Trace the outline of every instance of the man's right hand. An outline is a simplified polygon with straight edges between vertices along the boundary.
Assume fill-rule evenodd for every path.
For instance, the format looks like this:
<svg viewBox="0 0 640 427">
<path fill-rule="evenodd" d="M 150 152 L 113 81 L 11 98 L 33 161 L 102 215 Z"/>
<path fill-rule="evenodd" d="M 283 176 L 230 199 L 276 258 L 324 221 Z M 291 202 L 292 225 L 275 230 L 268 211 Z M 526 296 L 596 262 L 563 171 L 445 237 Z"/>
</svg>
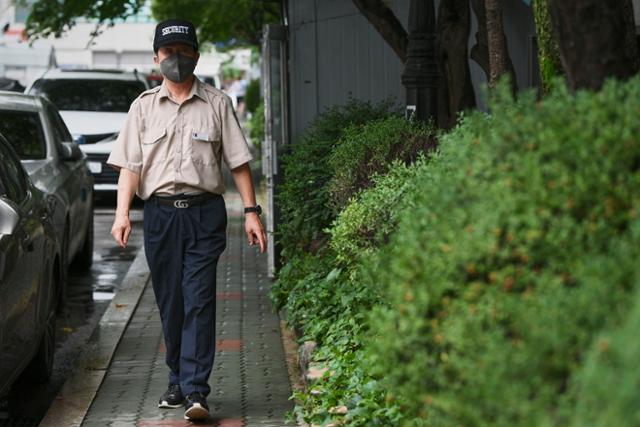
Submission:
<svg viewBox="0 0 640 427">
<path fill-rule="evenodd" d="M 125 248 L 127 244 L 131 230 L 131 223 L 128 214 L 117 213 L 111 230 L 111 234 L 117 243 L 120 247 Z"/>
<path fill-rule="evenodd" d="M 114 223 L 111 232 L 111 234 L 120 247 L 124 248 L 127 244 L 131 230 L 131 224 L 129 218 L 129 208 L 139 181 L 139 175 L 125 168 L 119 168 L 119 174 L 117 200 L 117 205 Z"/>
</svg>

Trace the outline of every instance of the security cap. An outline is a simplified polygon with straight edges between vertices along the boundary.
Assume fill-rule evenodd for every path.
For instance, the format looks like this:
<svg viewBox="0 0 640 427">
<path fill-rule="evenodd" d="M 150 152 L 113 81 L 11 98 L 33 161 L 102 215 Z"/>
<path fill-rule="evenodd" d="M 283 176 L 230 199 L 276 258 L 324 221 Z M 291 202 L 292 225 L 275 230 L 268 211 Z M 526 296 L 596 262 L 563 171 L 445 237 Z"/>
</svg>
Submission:
<svg viewBox="0 0 640 427">
<path fill-rule="evenodd" d="M 184 43 L 193 47 L 197 52 L 198 48 L 198 44 L 197 37 L 194 25 L 190 22 L 185 20 L 170 19 L 161 22 L 156 26 L 153 47 L 155 53 L 157 53 L 158 49 L 163 46 L 174 42 Z"/>
</svg>

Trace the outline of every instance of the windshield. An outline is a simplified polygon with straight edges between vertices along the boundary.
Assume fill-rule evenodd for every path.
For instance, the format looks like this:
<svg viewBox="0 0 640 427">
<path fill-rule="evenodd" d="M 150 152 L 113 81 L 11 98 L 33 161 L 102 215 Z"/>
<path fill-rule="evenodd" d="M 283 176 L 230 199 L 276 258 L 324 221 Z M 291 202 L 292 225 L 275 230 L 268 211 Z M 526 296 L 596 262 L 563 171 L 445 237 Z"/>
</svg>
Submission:
<svg viewBox="0 0 640 427">
<path fill-rule="evenodd" d="M 131 104 L 140 93 L 147 89 L 142 81 L 133 81 L 98 79 L 40 79 L 34 83 L 30 93 L 44 95 L 61 111 L 127 112 Z"/>
</svg>

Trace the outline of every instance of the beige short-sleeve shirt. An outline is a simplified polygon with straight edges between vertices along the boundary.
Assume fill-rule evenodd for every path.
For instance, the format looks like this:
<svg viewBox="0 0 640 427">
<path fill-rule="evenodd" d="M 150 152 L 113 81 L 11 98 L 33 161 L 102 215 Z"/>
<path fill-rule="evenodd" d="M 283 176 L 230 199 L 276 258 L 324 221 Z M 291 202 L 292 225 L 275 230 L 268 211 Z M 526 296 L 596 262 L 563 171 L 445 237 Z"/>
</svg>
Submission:
<svg viewBox="0 0 640 427">
<path fill-rule="evenodd" d="M 221 194 L 225 191 L 221 165 L 222 158 L 229 168 L 233 169 L 253 159 L 229 97 L 221 91 L 195 78 L 190 95 L 181 105 L 173 101 L 164 84 L 144 92 L 133 102 L 107 163 L 117 169 L 125 168 L 139 175 L 140 181 L 137 191 L 139 197 L 146 201 L 152 194 L 173 194 L 207 192 Z"/>
</svg>

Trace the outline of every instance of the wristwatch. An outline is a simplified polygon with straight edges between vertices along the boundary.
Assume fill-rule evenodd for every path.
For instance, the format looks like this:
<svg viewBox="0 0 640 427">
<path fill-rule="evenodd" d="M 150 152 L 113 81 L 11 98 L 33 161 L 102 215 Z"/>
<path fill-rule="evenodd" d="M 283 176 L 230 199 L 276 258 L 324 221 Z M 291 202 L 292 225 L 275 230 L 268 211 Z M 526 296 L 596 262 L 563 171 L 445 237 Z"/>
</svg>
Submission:
<svg viewBox="0 0 640 427">
<path fill-rule="evenodd" d="M 244 212 L 245 214 L 253 212 L 258 213 L 256 214 L 261 215 L 262 213 L 262 209 L 260 205 L 255 205 L 257 206 L 250 207 L 246 207 L 244 208 Z"/>
</svg>

